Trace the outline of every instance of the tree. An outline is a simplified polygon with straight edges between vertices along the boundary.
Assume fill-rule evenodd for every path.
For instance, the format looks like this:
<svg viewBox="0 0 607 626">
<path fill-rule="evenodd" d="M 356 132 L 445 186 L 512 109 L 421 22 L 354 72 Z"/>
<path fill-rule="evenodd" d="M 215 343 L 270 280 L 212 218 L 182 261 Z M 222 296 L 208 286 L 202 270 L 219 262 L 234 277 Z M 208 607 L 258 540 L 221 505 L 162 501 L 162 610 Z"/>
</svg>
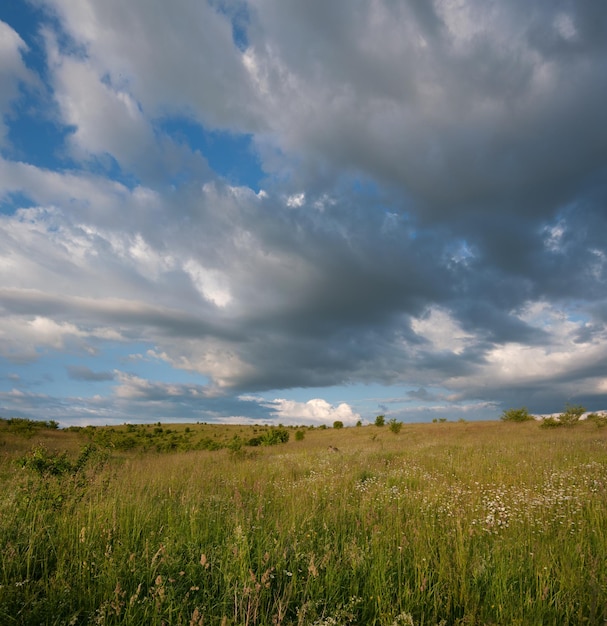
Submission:
<svg viewBox="0 0 607 626">
<path fill-rule="evenodd" d="M 545 418 L 542 422 L 541 426 L 546 428 L 553 427 L 573 427 L 578 423 L 581 417 L 585 413 L 585 409 L 582 405 L 575 406 L 567 404 L 564 412 L 559 415 L 558 418 L 552 417 Z"/>
<path fill-rule="evenodd" d="M 375 419 L 375 425 L 378 426 L 384 426 L 385 424 L 385 416 L 383 415 L 377 415 Z"/>
<path fill-rule="evenodd" d="M 344 425 L 342 421 L 338 420 L 336 421 L 334 421 L 333 426 L 334 429 L 340 429 L 344 427 Z"/>
<path fill-rule="evenodd" d="M 520 408 L 514 408 L 508 409 L 503 411 L 501 418 L 502 421 L 519 422 L 524 422 L 529 421 L 534 419 L 532 415 L 528 411 L 526 407 L 522 407 Z"/>
<path fill-rule="evenodd" d="M 586 410 L 583 406 L 579 405 L 576 406 L 567 404 L 564 412 L 559 416 L 559 420 L 563 426 L 573 426 L 578 423 L 580 418 Z"/>
<path fill-rule="evenodd" d="M 402 422 L 395 420 L 397 419 L 391 418 L 388 423 L 391 432 L 395 433 L 393 434 L 398 434 L 402 428 Z"/>
</svg>

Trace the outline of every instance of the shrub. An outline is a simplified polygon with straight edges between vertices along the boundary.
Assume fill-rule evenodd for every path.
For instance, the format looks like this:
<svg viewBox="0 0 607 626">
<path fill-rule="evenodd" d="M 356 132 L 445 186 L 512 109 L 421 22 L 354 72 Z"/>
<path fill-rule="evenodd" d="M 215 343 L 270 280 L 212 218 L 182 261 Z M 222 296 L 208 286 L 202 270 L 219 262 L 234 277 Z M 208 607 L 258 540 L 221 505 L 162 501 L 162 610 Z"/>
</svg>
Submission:
<svg viewBox="0 0 607 626">
<path fill-rule="evenodd" d="M 77 459 L 73 463 L 69 458 L 66 452 L 50 452 L 45 446 L 41 445 L 35 447 L 23 457 L 18 459 L 18 463 L 24 468 L 33 471 L 41 477 L 56 476 L 62 476 L 68 474 L 75 474 L 83 470 L 92 456 L 97 452 L 97 448 L 93 445 L 89 444 L 82 449 Z"/>
<path fill-rule="evenodd" d="M 340 429 L 344 427 L 343 421 L 337 420 L 335 422 L 334 420 L 333 427 L 335 429 Z"/>
<path fill-rule="evenodd" d="M 520 408 L 514 408 L 508 409 L 503 411 L 501 418 L 502 421 L 517 422 L 523 422 L 530 421 L 534 419 L 532 415 L 528 411 L 526 407 L 522 407 Z"/>
<path fill-rule="evenodd" d="M 543 428 L 553 428 L 562 426 L 562 424 L 557 418 L 553 417 L 549 417 L 543 419 L 540 425 Z"/>
<path fill-rule="evenodd" d="M 570 427 L 576 425 L 579 421 L 580 417 L 585 413 L 585 409 L 583 406 L 579 405 L 576 406 L 567 404 L 564 413 L 560 414 L 559 420 L 563 426 Z"/>
<path fill-rule="evenodd" d="M 43 429 L 49 429 L 54 430 L 58 429 L 59 424 L 55 420 L 45 421 L 38 421 L 25 418 L 14 417 L 6 420 L 4 419 L 0 419 L 0 423 L 4 424 L 9 432 L 12 432 L 26 438 L 30 438 L 37 432 Z"/>
<path fill-rule="evenodd" d="M 305 435 L 305 431 L 303 430 L 297 430 L 295 434 L 295 440 L 297 441 L 301 441 L 303 440 Z"/>
<path fill-rule="evenodd" d="M 223 445 L 214 439 L 210 437 L 203 437 L 194 447 L 194 449 L 205 450 L 213 451 L 221 449 Z M 253 444 L 248 443 L 252 446 Z"/>
<path fill-rule="evenodd" d="M 55 453 L 49 452 L 45 446 L 40 445 L 36 447 L 25 456 L 18 461 L 21 466 L 26 469 L 31 470 L 41 476 L 59 476 L 73 471 L 73 466 L 65 452 L 59 453 Z"/>
<path fill-rule="evenodd" d="M 595 423 L 598 428 L 601 428 L 607 426 L 607 414 L 590 413 L 587 417 L 588 421 Z"/>
<path fill-rule="evenodd" d="M 393 418 L 388 422 L 391 433 L 397 434 L 401 431 L 403 423 L 397 420 Z"/>
<path fill-rule="evenodd" d="M 289 434 L 288 430 L 283 427 L 279 427 L 277 428 L 272 428 L 265 433 L 262 437 L 262 445 L 275 445 L 280 443 L 284 443 L 288 442 L 289 438 Z"/>
<path fill-rule="evenodd" d="M 375 425 L 380 427 L 385 425 L 385 416 L 383 415 L 377 415 L 375 419 Z"/>
<path fill-rule="evenodd" d="M 240 457 L 244 456 L 244 452 L 243 447 L 244 443 L 242 439 L 236 434 L 233 439 L 227 444 L 227 446 L 230 456 L 235 457 Z"/>
</svg>

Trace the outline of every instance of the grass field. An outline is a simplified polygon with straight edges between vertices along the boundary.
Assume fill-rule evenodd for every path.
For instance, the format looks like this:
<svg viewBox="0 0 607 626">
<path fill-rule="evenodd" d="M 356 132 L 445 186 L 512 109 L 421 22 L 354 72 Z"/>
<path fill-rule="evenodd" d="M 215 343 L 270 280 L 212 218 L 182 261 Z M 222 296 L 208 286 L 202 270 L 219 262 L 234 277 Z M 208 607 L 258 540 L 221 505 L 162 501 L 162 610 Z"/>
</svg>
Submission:
<svg viewBox="0 0 607 626">
<path fill-rule="evenodd" d="M 607 624 L 607 429 L 583 422 L 573 428 L 543 429 L 536 423 L 477 422 L 404 425 L 399 434 L 378 426 L 338 429 L 287 429 L 290 441 L 273 445 L 248 445 L 268 433 L 268 428 L 201 425 L 127 426 L 111 429 L 12 428 L 0 422 L 0 624 L 300 625 Z"/>
</svg>

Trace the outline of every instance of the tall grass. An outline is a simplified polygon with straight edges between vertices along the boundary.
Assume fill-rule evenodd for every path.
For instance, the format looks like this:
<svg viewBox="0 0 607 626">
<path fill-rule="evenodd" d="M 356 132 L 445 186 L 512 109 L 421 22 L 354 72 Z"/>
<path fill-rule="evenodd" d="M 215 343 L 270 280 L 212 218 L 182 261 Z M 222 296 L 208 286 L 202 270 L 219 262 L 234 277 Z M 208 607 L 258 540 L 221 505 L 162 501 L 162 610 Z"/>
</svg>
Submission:
<svg viewBox="0 0 607 626">
<path fill-rule="evenodd" d="M 404 426 L 399 434 L 375 427 L 307 431 L 305 440 L 234 454 L 227 450 L 164 454 L 128 454 L 94 458 L 80 471 L 57 476 L 32 474 L 6 459 L 0 505 L 0 624 L 296 624 L 300 625 L 375 624 L 603 624 L 607 617 L 607 432 L 588 423 L 566 430 L 540 430 L 536 424 L 483 423 Z"/>
</svg>

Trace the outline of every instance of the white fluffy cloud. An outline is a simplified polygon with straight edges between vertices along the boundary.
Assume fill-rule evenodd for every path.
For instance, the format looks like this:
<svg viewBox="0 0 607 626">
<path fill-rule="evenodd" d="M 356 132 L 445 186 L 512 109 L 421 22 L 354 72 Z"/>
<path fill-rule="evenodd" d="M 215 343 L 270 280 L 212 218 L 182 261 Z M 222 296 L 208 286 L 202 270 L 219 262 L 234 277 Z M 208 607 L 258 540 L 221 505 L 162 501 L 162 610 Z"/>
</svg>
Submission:
<svg viewBox="0 0 607 626">
<path fill-rule="evenodd" d="M 343 403 L 333 405 L 323 399 L 317 398 L 304 402 L 282 399 L 275 399 L 271 401 L 261 401 L 263 405 L 271 409 L 272 414 L 279 422 L 289 424 L 331 424 L 335 421 L 342 421 L 344 425 L 352 426 L 360 419 L 360 415 L 354 412 L 349 404 Z"/>
</svg>

